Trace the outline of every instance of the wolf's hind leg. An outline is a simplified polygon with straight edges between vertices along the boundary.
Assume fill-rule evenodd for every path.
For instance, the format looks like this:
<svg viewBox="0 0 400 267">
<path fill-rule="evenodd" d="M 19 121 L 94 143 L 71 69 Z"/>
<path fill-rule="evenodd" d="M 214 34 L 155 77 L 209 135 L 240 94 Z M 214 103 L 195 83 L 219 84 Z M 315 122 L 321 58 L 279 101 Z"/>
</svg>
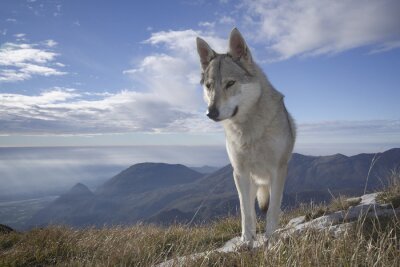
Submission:
<svg viewBox="0 0 400 267">
<path fill-rule="evenodd" d="M 266 230 L 265 235 L 268 239 L 278 227 L 279 222 L 279 218 L 281 211 L 281 205 L 284 187 L 287 170 L 287 166 L 281 168 L 274 173 L 273 172 L 271 178 L 270 195 L 270 199 L 269 206 L 266 218 Z"/>
</svg>

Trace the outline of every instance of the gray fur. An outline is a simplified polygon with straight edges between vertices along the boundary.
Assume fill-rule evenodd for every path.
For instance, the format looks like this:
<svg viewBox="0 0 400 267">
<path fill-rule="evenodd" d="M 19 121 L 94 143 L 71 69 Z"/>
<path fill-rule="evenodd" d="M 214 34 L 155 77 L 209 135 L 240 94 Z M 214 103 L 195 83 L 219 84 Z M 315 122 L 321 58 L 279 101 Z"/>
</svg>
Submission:
<svg viewBox="0 0 400 267">
<path fill-rule="evenodd" d="M 218 108 L 218 117 L 212 118 L 216 121 L 221 121 L 225 130 L 227 151 L 234 170 L 233 174 L 241 205 L 242 233 L 241 238 L 243 245 L 251 247 L 256 235 L 256 219 L 254 207 L 256 196 L 261 208 L 269 208 L 267 216 L 266 236 L 270 237 L 277 227 L 279 216 L 284 184 L 287 172 L 287 166 L 295 143 L 296 129 L 293 119 L 287 111 L 283 99 L 283 95 L 272 86 L 261 69 L 254 63 L 248 47 L 239 31 L 235 28 L 231 33 L 229 42 L 231 50 L 226 54 L 219 54 L 212 50 L 205 41 L 199 38 L 197 42 L 200 59 L 202 66 L 202 82 L 204 89 L 204 96 L 209 109 Z M 232 85 L 227 89 L 227 83 Z"/>
</svg>

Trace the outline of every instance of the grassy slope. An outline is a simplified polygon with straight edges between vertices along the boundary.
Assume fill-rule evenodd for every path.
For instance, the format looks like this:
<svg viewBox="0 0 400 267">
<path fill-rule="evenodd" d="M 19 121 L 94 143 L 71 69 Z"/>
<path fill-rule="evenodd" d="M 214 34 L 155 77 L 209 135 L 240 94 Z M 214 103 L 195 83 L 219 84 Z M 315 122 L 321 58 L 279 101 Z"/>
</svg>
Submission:
<svg viewBox="0 0 400 267">
<path fill-rule="evenodd" d="M 48 227 L 44 229 L 37 229 L 23 233 L 16 233 L 0 234 L 0 266 L 58 265 L 67 266 L 150 266 L 170 258 L 213 249 L 218 247 L 231 238 L 240 234 L 240 218 L 226 218 L 206 226 L 198 226 L 190 227 L 175 225 L 167 228 L 145 225 L 138 225 L 130 227 L 117 227 L 98 229 L 91 228 L 78 230 L 60 226 Z M 367 220 L 360 218 L 356 227 L 342 236 L 335 238 L 325 232 L 316 232 L 310 231 L 301 235 L 278 241 L 268 250 L 246 251 L 239 253 L 219 254 L 215 253 L 190 263 L 186 266 L 346 266 L 400 266 L 400 223 L 398 219 L 394 218 Z M 393 183 L 380 198 L 383 202 L 388 200 L 397 206 L 400 193 L 400 174 L 393 174 Z M 304 207 L 300 209 L 283 215 L 281 222 L 285 223 L 292 217 L 304 214 L 315 214 L 315 207 Z M 329 211 L 332 207 L 322 209 Z"/>
</svg>

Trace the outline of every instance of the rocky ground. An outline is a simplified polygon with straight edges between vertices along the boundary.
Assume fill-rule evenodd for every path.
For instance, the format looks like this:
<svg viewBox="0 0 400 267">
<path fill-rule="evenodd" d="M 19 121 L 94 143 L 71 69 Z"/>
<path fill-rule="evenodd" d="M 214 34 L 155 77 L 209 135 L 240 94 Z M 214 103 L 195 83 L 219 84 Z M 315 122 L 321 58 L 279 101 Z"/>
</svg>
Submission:
<svg viewBox="0 0 400 267">
<path fill-rule="evenodd" d="M 368 218 L 373 218 L 382 219 L 382 217 L 400 217 L 400 207 L 396 207 L 391 203 L 380 203 L 379 199 L 380 193 L 373 193 L 358 197 L 341 200 L 341 209 L 335 210 L 329 210 L 329 206 L 324 209 L 317 209 L 307 214 L 291 219 L 286 225 L 275 232 L 272 238 L 267 241 L 263 234 L 257 234 L 257 241 L 253 244 L 253 249 L 268 249 L 273 246 L 280 240 L 285 239 L 294 235 L 300 235 L 305 232 L 311 230 L 328 232 L 334 237 L 338 237 L 355 228 L 357 223 Z M 199 258 L 202 258 L 214 253 L 227 253 L 236 252 L 243 249 L 240 240 L 240 235 L 228 241 L 221 247 L 213 250 L 189 255 L 169 260 L 158 264 L 157 267 L 183 266 L 186 261 L 194 261 Z"/>
</svg>

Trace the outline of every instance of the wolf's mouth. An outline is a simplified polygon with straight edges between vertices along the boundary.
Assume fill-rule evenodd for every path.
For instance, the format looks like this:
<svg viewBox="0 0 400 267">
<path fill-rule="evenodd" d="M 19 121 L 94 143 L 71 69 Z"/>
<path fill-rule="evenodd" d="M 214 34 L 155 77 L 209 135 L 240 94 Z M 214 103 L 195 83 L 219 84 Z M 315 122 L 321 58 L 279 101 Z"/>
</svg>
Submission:
<svg viewBox="0 0 400 267">
<path fill-rule="evenodd" d="M 231 116 L 232 117 L 233 117 L 237 114 L 238 110 L 238 106 L 236 106 Z"/>
</svg>

